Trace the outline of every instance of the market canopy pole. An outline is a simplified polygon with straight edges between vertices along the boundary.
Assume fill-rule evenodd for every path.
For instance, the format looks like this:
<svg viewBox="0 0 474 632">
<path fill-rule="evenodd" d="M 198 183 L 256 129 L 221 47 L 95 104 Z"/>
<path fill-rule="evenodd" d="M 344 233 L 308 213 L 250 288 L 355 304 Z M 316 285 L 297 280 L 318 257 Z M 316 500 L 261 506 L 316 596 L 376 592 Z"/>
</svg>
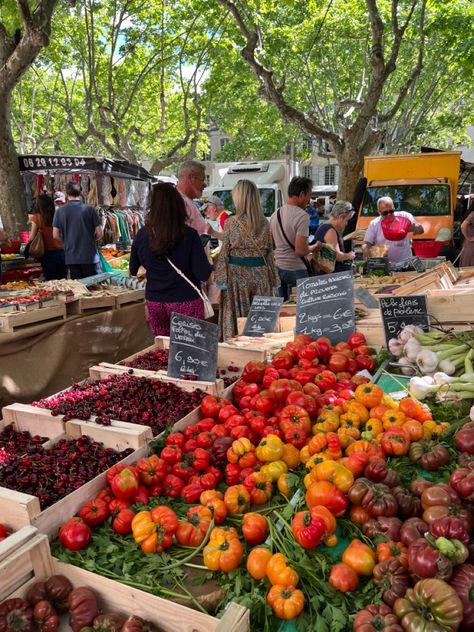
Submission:
<svg viewBox="0 0 474 632">
<path fill-rule="evenodd" d="M 58 0 L 38 0 L 34 2 L 27 0 L 11 0 L 11 21 L 4 19 L 0 22 L 0 216 L 7 233 L 17 233 L 26 223 L 26 208 L 22 181 L 18 164 L 18 159 L 13 139 L 11 124 L 11 102 L 13 90 L 43 48 L 48 47 L 51 29 L 51 22 Z M 21 19 L 22 28 L 15 28 Z M 74 4 L 73 0 L 68 0 L 70 5 Z"/>
</svg>

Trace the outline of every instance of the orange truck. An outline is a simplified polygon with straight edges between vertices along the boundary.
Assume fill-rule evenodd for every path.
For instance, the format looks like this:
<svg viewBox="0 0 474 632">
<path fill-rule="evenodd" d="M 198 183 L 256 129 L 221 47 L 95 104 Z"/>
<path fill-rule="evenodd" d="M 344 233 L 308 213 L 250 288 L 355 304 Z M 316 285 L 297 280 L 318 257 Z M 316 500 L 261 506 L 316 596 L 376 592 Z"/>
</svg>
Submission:
<svg viewBox="0 0 474 632">
<path fill-rule="evenodd" d="M 454 220 L 454 213 L 457 201 L 457 191 L 460 172 L 461 152 L 435 152 L 420 154 L 368 156 L 364 162 L 364 175 L 367 179 L 367 188 L 358 216 L 357 229 L 366 229 L 373 218 L 377 216 L 377 199 L 384 196 L 389 196 L 393 199 L 396 210 L 409 212 L 424 226 L 423 235 L 412 236 L 414 240 L 433 240 L 437 238 L 447 246 L 453 244 Z"/>
</svg>

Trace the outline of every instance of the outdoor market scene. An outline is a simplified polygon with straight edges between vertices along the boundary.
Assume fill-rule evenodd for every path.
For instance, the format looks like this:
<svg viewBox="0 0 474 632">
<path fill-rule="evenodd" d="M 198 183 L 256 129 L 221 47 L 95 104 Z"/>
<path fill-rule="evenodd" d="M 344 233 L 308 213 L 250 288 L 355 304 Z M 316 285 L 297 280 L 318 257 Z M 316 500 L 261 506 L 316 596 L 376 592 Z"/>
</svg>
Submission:
<svg viewBox="0 0 474 632">
<path fill-rule="evenodd" d="M 472 632 L 474 628 L 474 19 L 473 0 L 319 0 L 276 3 L 267 1 L 3 0 L 0 9 L 0 632 Z"/>
</svg>

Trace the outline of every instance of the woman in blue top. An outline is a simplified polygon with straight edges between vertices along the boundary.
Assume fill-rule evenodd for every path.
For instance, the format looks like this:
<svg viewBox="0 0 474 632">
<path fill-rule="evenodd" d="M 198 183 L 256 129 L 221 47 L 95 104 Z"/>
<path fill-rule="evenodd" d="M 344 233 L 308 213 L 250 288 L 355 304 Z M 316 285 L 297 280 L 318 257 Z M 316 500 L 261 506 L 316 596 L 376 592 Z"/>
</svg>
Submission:
<svg viewBox="0 0 474 632">
<path fill-rule="evenodd" d="M 173 185 L 166 183 L 159 183 L 153 187 L 151 205 L 144 227 L 139 230 L 133 241 L 129 268 L 132 275 L 136 275 L 141 265 L 146 269 L 146 288 L 145 293 L 148 322 L 154 336 L 170 334 L 170 314 L 175 312 L 200 319 L 204 318 L 204 303 L 190 283 L 200 289 L 200 284 L 208 279 L 213 269 L 208 260 L 198 232 L 186 225 L 187 215 L 183 198 Z M 182 273 L 186 278 L 180 275 L 167 260 L 168 258 Z"/>
<path fill-rule="evenodd" d="M 337 201 L 333 206 L 329 214 L 328 221 L 322 224 L 320 224 L 315 234 L 315 240 L 321 242 L 331 245 L 336 250 L 336 260 L 334 272 L 340 272 L 347 269 L 346 262 L 351 261 L 356 257 L 354 252 L 345 253 L 342 235 L 349 221 L 354 214 L 352 203 L 344 201 Z"/>
</svg>

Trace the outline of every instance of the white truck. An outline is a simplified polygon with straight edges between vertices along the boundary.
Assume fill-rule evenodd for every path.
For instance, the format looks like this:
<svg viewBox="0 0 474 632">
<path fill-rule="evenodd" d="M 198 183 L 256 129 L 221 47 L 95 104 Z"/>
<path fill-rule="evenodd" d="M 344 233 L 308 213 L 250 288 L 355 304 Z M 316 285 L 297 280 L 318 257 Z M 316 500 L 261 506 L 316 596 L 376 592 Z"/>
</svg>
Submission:
<svg viewBox="0 0 474 632">
<path fill-rule="evenodd" d="M 270 160 L 266 161 L 244 162 L 215 163 L 211 173 L 210 186 L 206 187 L 203 193 L 204 198 L 213 195 L 220 197 L 226 210 L 235 212 L 231 194 L 233 188 L 240 179 L 247 179 L 253 181 L 259 190 L 263 210 L 266 217 L 270 217 L 287 199 L 288 184 L 292 177 L 300 175 L 300 166 L 298 162 L 290 160 Z"/>
</svg>

